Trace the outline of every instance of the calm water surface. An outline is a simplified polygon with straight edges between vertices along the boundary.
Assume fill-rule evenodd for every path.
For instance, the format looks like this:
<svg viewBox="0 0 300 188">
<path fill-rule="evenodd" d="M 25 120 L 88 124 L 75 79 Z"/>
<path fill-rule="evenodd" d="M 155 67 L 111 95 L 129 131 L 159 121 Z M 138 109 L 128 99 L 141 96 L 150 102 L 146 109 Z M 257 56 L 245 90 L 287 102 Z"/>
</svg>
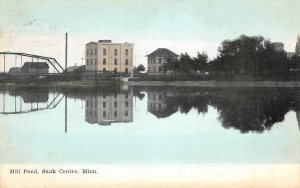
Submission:
<svg viewBox="0 0 300 188">
<path fill-rule="evenodd" d="M 95 164 L 203 164 L 222 163 L 226 164 L 239 163 L 300 163 L 300 89 L 286 88 L 235 88 L 131 88 L 123 90 L 117 89 L 110 91 L 98 89 L 89 91 L 83 90 L 77 90 L 61 91 L 57 89 L 18 89 L 0 90 L 0 140 L 0 163 L 4 164 L 15 163 L 31 164 L 29 163 Z"/>
</svg>

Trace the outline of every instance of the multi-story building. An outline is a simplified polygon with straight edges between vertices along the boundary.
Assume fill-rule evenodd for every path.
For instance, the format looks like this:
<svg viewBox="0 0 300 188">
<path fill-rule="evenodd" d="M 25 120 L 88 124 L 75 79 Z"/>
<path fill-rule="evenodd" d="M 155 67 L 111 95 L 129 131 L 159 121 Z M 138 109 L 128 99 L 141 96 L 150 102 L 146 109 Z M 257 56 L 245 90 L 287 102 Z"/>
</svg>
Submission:
<svg viewBox="0 0 300 188">
<path fill-rule="evenodd" d="M 177 59 L 179 57 L 175 53 L 166 48 L 158 48 L 158 49 L 148 55 L 147 54 L 148 60 L 148 74 L 162 74 L 164 73 L 163 66 L 166 63 L 171 60 Z"/>
<path fill-rule="evenodd" d="M 86 44 L 86 48 L 85 52 L 86 54 L 86 71 L 108 72 L 131 73 L 133 69 L 133 44 L 125 42 L 126 43 L 112 43 L 111 40 L 100 40 L 97 42 L 91 42 Z"/>
<path fill-rule="evenodd" d="M 97 96 L 88 96 L 86 99 L 86 103 L 85 120 L 90 123 L 97 123 L 101 125 L 110 125 L 111 123 L 120 122 L 132 122 L 133 120 L 133 96 L 132 92 L 128 91 L 128 92 L 117 93 L 113 94 L 107 94 L 109 95 L 104 94 Z"/>
</svg>

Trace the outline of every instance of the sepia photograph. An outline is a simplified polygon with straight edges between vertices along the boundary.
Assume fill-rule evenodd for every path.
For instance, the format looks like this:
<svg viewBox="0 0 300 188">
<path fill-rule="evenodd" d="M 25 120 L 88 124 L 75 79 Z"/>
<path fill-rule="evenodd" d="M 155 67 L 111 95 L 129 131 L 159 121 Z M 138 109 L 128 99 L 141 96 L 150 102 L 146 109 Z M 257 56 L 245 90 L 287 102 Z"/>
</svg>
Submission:
<svg viewBox="0 0 300 188">
<path fill-rule="evenodd" d="M 300 0 L 102 0 L 0 0 L 0 188 L 117 187 L 167 187 L 300 188 Z"/>
</svg>

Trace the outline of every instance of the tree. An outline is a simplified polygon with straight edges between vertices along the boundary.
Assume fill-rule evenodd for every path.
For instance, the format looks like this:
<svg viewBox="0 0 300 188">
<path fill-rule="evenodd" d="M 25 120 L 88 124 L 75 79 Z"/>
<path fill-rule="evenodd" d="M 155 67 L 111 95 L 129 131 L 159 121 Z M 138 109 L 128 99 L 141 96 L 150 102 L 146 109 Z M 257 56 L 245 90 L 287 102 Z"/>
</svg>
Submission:
<svg viewBox="0 0 300 188">
<path fill-rule="evenodd" d="M 138 67 L 135 67 L 135 70 L 139 72 L 144 71 L 145 71 L 145 69 L 144 65 L 140 64 L 139 63 Z"/>
<path fill-rule="evenodd" d="M 181 54 L 179 58 L 179 64 L 178 69 L 179 67 L 179 72 L 188 74 L 192 70 L 193 64 L 193 59 L 186 53 L 182 54 Z"/>
<path fill-rule="evenodd" d="M 204 72 L 208 70 L 208 56 L 206 52 L 198 52 L 196 57 L 194 58 L 193 59 L 193 65 L 192 69 L 195 71 L 204 71 Z"/>
<path fill-rule="evenodd" d="M 233 40 L 227 40 L 223 41 L 218 49 L 219 53 L 218 57 L 209 63 L 212 72 L 224 72 L 227 74 L 246 74 L 250 75 L 257 74 L 261 74 L 271 72 L 276 72 L 284 70 L 287 70 L 287 63 L 288 61 L 286 52 L 282 51 L 277 51 L 269 40 L 264 39 L 262 36 L 248 36 L 242 35 L 238 38 Z"/>
</svg>

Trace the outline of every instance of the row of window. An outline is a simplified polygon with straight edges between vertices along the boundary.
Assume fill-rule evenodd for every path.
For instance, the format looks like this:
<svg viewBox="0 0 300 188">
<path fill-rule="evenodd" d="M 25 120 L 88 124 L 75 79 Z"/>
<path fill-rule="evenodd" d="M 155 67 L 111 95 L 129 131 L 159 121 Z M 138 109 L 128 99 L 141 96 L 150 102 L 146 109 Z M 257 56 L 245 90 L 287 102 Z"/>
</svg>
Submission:
<svg viewBox="0 0 300 188">
<path fill-rule="evenodd" d="M 89 101 L 86 102 L 86 107 L 89 107 L 90 104 L 91 108 L 93 107 L 93 103 L 91 100 L 89 104 Z M 116 100 L 114 103 L 114 107 L 118 107 L 118 104 Z M 129 104 L 128 101 L 125 101 L 125 107 L 128 107 Z M 106 108 L 106 102 L 103 102 L 102 106 L 104 107 L 102 108 Z M 98 104 L 96 100 L 94 103 L 94 107 L 97 107 Z"/>
<path fill-rule="evenodd" d="M 114 117 L 117 117 L 118 115 L 117 111 L 114 111 Z M 103 111 L 103 117 L 106 117 L 106 111 Z M 124 114 L 126 118 L 128 115 L 128 111 L 125 111 L 125 114 Z"/>
<path fill-rule="evenodd" d="M 118 104 L 116 100 L 114 103 L 114 106 L 115 108 L 118 107 Z M 103 102 L 103 108 L 106 108 L 106 102 Z M 128 103 L 129 104 L 127 100 L 125 103 L 125 107 L 128 107 Z"/>
<path fill-rule="evenodd" d="M 97 65 L 97 59 L 96 59 L 93 61 L 93 59 L 90 59 L 90 62 L 89 59 L 86 59 L 87 66 L 88 65 L 93 65 L 93 63 L 94 61 L 94 65 Z"/>
<path fill-rule="evenodd" d="M 107 114 L 106 111 L 103 111 L 103 117 L 106 117 Z M 114 111 L 114 117 L 117 117 L 118 115 L 117 111 Z M 125 111 L 125 115 L 124 113 L 125 117 L 128 117 L 128 111 Z M 90 117 L 93 117 L 93 111 L 90 111 Z M 97 114 L 96 111 L 94 111 L 94 115 L 96 118 Z M 88 113 L 88 111 L 85 112 Z"/>
<path fill-rule="evenodd" d="M 86 64 L 89 65 L 93 65 L 93 59 L 90 59 L 90 62 L 89 59 L 86 59 Z M 114 60 L 114 65 L 118 65 L 118 60 L 116 57 Z M 128 65 L 129 64 L 129 60 L 127 59 L 125 59 L 125 65 Z M 103 58 L 103 65 L 106 65 L 106 58 Z M 95 59 L 94 64 L 97 65 L 97 59 Z"/>
<path fill-rule="evenodd" d="M 128 98 L 128 93 L 126 93 L 125 96 L 125 98 Z M 117 98 L 117 94 L 115 92 L 114 97 L 115 98 Z M 106 99 L 106 95 L 103 95 L 103 99 Z"/>
<path fill-rule="evenodd" d="M 88 54 L 93 55 L 94 54 L 97 55 L 97 49 L 87 49 L 86 52 L 87 55 L 90 55 Z M 93 53 L 93 52 L 94 52 L 95 53 Z"/>
<path fill-rule="evenodd" d="M 158 109 L 156 104 L 150 104 L 150 109 L 153 110 L 161 109 L 162 108 L 161 104 L 158 104 Z"/>
<path fill-rule="evenodd" d="M 94 55 L 92 54 L 97 55 L 97 49 L 87 49 L 86 52 L 87 55 Z M 105 47 L 103 50 L 103 56 L 106 56 L 107 55 L 107 51 Z M 114 56 L 117 56 L 118 54 L 118 49 L 114 49 Z M 127 49 L 125 49 L 125 55 L 128 56 L 129 52 L 129 50 Z"/>
<path fill-rule="evenodd" d="M 87 68 L 87 71 L 92 71 L 95 72 L 100 70 L 96 69 L 90 68 L 92 69 Z M 125 68 L 125 72 L 126 74 L 129 73 L 129 69 L 127 68 Z M 118 69 L 116 68 L 114 68 L 113 72 L 116 73 L 118 72 Z M 106 68 L 104 68 L 101 70 L 105 73 L 107 71 Z"/>
<path fill-rule="evenodd" d="M 158 61 L 158 63 L 163 63 L 161 62 L 165 63 L 168 61 L 165 59 L 159 58 Z M 149 63 L 152 64 L 156 63 L 156 59 L 151 59 L 150 58 Z"/>
<path fill-rule="evenodd" d="M 160 93 L 158 96 L 159 101 L 160 100 L 162 100 L 162 95 Z M 153 100 L 156 100 L 156 95 L 154 93 L 153 98 Z M 151 99 L 151 95 L 149 94 L 148 93 L 148 98 Z"/>
</svg>

